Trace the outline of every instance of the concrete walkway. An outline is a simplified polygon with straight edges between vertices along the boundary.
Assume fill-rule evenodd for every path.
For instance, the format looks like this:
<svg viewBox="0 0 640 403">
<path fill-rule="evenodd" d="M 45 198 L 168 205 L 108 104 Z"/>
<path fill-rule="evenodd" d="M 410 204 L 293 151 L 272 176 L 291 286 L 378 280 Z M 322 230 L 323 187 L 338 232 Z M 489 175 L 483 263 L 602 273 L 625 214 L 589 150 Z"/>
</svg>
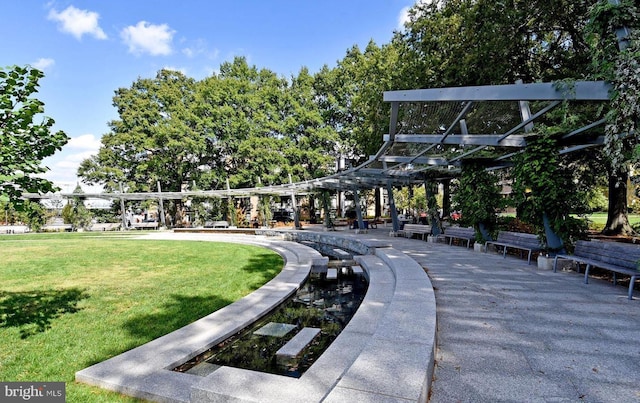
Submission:
<svg viewBox="0 0 640 403">
<path fill-rule="evenodd" d="M 640 295 L 636 292 L 634 301 L 627 300 L 625 287 L 594 279 L 588 284 L 583 284 L 583 276 L 570 272 L 553 273 L 514 257 L 503 258 L 498 254 L 477 252 L 461 247 L 401 238 L 391 238 L 393 247 L 409 255 L 425 268 L 435 289 L 437 309 L 437 340 L 436 367 L 430 402 L 640 402 Z M 353 236 L 389 240 L 388 229 L 380 229 Z"/>
</svg>

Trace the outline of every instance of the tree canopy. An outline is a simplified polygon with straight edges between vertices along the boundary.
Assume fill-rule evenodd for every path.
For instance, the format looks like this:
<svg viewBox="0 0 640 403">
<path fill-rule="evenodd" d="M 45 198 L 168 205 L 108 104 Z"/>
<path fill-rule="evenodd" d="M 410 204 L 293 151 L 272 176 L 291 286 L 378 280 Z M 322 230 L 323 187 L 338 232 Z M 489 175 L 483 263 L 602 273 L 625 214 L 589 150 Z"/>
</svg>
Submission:
<svg viewBox="0 0 640 403">
<path fill-rule="evenodd" d="M 39 80 L 45 76 L 43 72 L 29 66 L 23 67 L 15 66 L 0 70 L 0 201 L 5 202 L 11 201 L 18 209 L 24 204 L 20 197 L 23 192 L 47 193 L 56 190 L 50 181 L 34 176 L 49 170 L 41 164 L 43 159 L 52 155 L 68 142 L 69 138 L 63 131 L 51 132 L 55 121 L 51 118 L 41 115 L 44 111 L 44 103 L 33 96 L 37 92 Z"/>
<path fill-rule="evenodd" d="M 265 68 L 252 67 L 242 56 L 221 65 L 218 73 L 197 81 L 175 71 L 161 70 L 154 79 L 139 78 L 130 88 L 119 88 L 112 99 L 120 117 L 112 122 L 97 156 L 83 162 L 78 173 L 89 183 L 103 183 L 107 189 L 150 190 L 159 182 L 164 190 L 178 191 L 186 187 L 221 190 L 227 183 L 234 188 L 286 183 L 320 177 L 332 172 L 336 158 L 344 157 L 357 164 L 378 151 L 389 124 L 389 107 L 383 102 L 382 93 L 387 90 L 503 84 L 594 79 L 604 79 L 614 84 L 615 92 L 608 119 L 606 145 L 598 156 L 591 150 L 572 153 L 572 161 L 562 157 L 554 161 L 574 174 L 567 184 L 581 191 L 584 183 L 595 183 L 594 176 L 608 177 L 611 183 L 621 183 L 620 172 L 627 173 L 639 154 L 637 127 L 638 118 L 637 91 L 639 55 L 636 34 L 638 21 L 635 1 L 621 1 L 618 6 L 607 0 L 593 2 L 578 0 L 533 0 L 529 1 L 449 0 L 416 3 L 409 12 L 410 20 L 387 45 L 370 42 L 363 51 L 357 46 L 350 47 L 334 68 L 326 66 L 313 75 L 303 66 L 296 75 L 284 78 Z M 538 128 L 552 138 L 585 116 L 604 116 L 606 112 L 587 105 L 568 113 L 562 107 Z M 632 30 L 626 49 L 618 48 L 614 39 L 617 29 L 624 26 Z M 611 208 L 610 214 L 626 215 L 625 203 Z M 609 200 L 619 200 L 622 193 L 610 185 Z M 624 225 L 615 229 L 626 232 Z"/>
<path fill-rule="evenodd" d="M 219 73 L 198 81 L 188 78 L 176 71 L 161 70 L 155 79 L 139 79 L 129 88 L 117 89 L 114 99 L 120 118 L 110 123 L 111 131 L 102 138 L 102 146 L 97 156 L 82 163 L 79 173 L 86 181 L 104 184 L 115 190 L 118 183 L 125 183 L 127 190 L 149 190 L 160 180 L 163 190 L 178 191 L 185 185 L 203 189 L 221 189 L 228 181 L 232 187 L 251 187 L 261 184 L 283 184 L 290 174 L 297 181 L 326 175 L 333 162 L 332 150 L 337 139 L 335 132 L 324 122 L 316 103 L 312 76 L 304 69 L 289 81 L 268 70 L 248 65 L 245 59 L 238 57 L 232 62 L 224 62 Z"/>
</svg>

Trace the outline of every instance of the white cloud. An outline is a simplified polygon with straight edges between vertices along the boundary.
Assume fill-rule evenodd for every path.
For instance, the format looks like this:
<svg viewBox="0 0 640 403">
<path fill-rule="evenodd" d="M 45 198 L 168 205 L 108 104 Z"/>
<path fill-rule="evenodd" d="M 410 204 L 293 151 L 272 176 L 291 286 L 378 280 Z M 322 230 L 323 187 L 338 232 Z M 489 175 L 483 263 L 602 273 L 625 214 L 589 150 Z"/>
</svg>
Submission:
<svg viewBox="0 0 640 403">
<path fill-rule="evenodd" d="M 402 8 L 399 14 L 398 19 L 398 30 L 404 30 L 405 25 L 409 20 L 409 11 L 411 7 L 407 5 L 407 7 Z"/>
<path fill-rule="evenodd" d="M 70 192 L 80 180 L 76 175 L 81 162 L 96 155 L 101 145 L 101 140 L 92 134 L 84 134 L 70 139 L 68 143 L 64 146 L 62 151 L 54 155 L 43 160 L 43 165 L 51 169 L 40 176 L 50 180 L 57 186 L 63 188 L 64 191 Z M 69 184 L 73 184 L 72 189 L 64 189 Z"/>
<path fill-rule="evenodd" d="M 210 50 L 206 41 L 202 39 L 198 39 L 191 44 L 186 46 L 182 49 L 182 53 L 189 58 L 193 58 L 197 56 L 204 56 L 210 59 L 216 59 L 219 55 L 219 50 L 217 49 Z"/>
<path fill-rule="evenodd" d="M 400 31 L 404 31 L 405 27 L 405 24 L 409 22 L 410 20 L 409 12 L 412 6 L 408 6 L 401 9 L 401 10 L 398 16 L 398 24 L 397 29 Z M 440 0 L 416 0 L 415 5 L 418 6 L 422 5 L 425 6 L 433 6 L 437 9 L 440 9 L 442 5 Z"/>
<path fill-rule="evenodd" d="M 74 183 L 80 181 L 76 175 L 81 162 L 85 159 L 90 157 L 96 153 L 87 151 L 85 152 L 68 155 L 62 155 L 48 158 L 44 160 L 42 164 L 50 169 L 50 170 L 43 174 L 39 175 L 57 184 L 65 182 Z"/>
<path fill-rule="evenodd" d="M 172 40 L 175 33 L 167 24 L 155 25 L 145 21 L 141 21 L 134 26 L 128 26 L 121 31 L 122 40 L 128 45 L 130 53 L 137 54 L 147 53 L 151 55 L 168 55 L 172 53 Z"/>
<path fill-rule="evenodd" d="M 101 139 L 97 138 L 92 134 L 85 134 L 80 136 L 72 138 L 69 141 L 66 145 L 66 147 L 76 149 L 91 150 L 91 152 L 95 154 L 99 149 L 101 145 Z"/>
<path fill-rule="evenodd" d="M 72 6 L 70 6 L 61 12 L 57 12 L 55 9 L 51 9 L 48 16 L 48 19 L 59 22 L 59 29 L 63 32 L 70 33 L 79 40 L 86 34 L 91 35 L 97 39 L 107 39 L 107 36 L 98 24 L 99 14 L 91 11 L 78 9 Z"/>
<path fill-rule="evenodd" d="M 170 66 L 168 65 L 163 67 L 164 70 L 175 71 L 179 72 L 186 76 L 187 74 L 188 76 L 188 69 L 185 67 L 180 67 Z"/>
<path fill-rule="evenodd" d="M 50 58 L 41 58 L 31 64 L 33 67 L 39 70 L 44 71 L 51 67 L 55 64 L 55 60 Z"/>
</svg>

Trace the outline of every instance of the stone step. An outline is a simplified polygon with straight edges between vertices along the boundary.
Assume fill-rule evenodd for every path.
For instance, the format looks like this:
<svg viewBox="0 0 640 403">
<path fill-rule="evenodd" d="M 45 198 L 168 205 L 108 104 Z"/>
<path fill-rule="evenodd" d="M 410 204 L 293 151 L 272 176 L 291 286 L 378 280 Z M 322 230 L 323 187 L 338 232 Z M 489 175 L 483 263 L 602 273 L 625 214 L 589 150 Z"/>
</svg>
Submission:
<svg viewBox="0 0 640 403">
<path fill-rule="evenodd" d="M 291 359 L 297 357 L 307 345 L 309 345 L 315 337 L 322 331 L 318 328 L 305 327 L 288 342 L 276 352 L 277 359 Z"/>
<path fill-rule="evenodd" d="M 335 255 L 346 257 L 350 257 L 351 255 L 351 254 L 342 249 L 336 248 L 333 249 L 333 251 L 337 254 Z"/>
</svg>

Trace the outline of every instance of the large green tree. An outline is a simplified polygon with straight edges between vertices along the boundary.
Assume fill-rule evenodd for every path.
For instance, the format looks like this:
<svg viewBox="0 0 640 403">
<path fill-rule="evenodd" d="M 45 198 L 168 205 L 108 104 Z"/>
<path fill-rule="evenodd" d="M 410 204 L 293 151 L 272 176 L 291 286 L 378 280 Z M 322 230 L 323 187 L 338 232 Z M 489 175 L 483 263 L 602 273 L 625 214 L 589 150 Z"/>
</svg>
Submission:
<svg viewBox="0 0 640 403">
<path fill-rule="evenodd" d="M 396 44 L 379 45 L 370 40 L 363 53 L 356 44 L 348 49 L 343 59 L 339 60 L 335 68 L 329 69 L 325 66 L 315 77 L 315 86 L 318 96 L 317 101 L 324 119 L 335 130 L 339 137 L 335 150 L 336 156 L 344 156 L 356 163 L 365 161 L 378 150 L 382 143 L 382 135 L 388 132 L 390 112 L 389 107 L 383 100 L 383 91 L 397 90 L 404 81 L 399 77 L 402 72 L 399 67 L 404 61 L 400 62 Z"/>
<path fill-rule="evenodd" d="M 163 191 L 180 191 L 184 185 L 189 185 L 196 180 L 202 171 L 198 169 L 206 155 L 207 145 L 206 134 L 201 130 L 199 117 L 194 113 L 196 90 L 196 81 L 179 72 L 163 69 L 152 79 L 139 79 L 129 88 L 121 88 L 116 91 L 113 101 L 120 118 L 109 123 L 111 131 L 102 137 L 102 144 L 97 155 L 82 162 L 78 171 L 84 182 L 91 184 L 101 183 L 107 190 L 144 191 L 156 190 L 159 183 Z M 182 200 L 175 200 L 165 206 L 172 216 L 177 219 L 181 209 Z"/>
<path fill-rule="evenodd" d="M 290 174 L 297 181 L 326 175 L 332 160 L 329 150 L 336 139 L 335 131 L 325 123 L 315 100 L 314 80 L 305 67 L 289 80 L 279 76 L 267 69 L 258 69 L 254 66 L 249 66 L 244 58 L 239 57 L 223 64 L 219 75 L 208 77 L 199 83 L 198 115 L 203 118 L 203 128 L 208 134 L 211 155 L 215 155 L 207 166 L 207 173 L 202 179 L 201 188 L 215 188 L 229 179 L 231 187 L 250 187 L 286 183 Z"/>
<path fill-rule="evenodd" d="M 629 84 L 637 81 L 638 74 L 632 66 L 637 65 L 637 53 L 631 45 L 626 51 L 620 52 L 616 43 L 616 30 L 624 26 L 633 32 L 638 20 L 633 1 L 616 1 L 603 0 L 596 2 L 576 0 L 536 0 L 526 1 L 451 0 L 443 2 L 419 2 L 410 10 L 410 20 L 403 32 L 398 33 L 394 39 L 400 53 L 402 74 L 408 86 L 415 88 L 499 84 L 508 84 L 520 80 L 527 82 L 564 80 L 592 78 L 609 80 L 629 89 Z M 626 216 L 626 182 L 630 157 L 637 141 L 630 133 L 629 122 L 637 122 L 637 91 L 631 90 L 627 98 L 615 95 L 609 118 L 607 143 L 603 156 L 611 162 L 608 169 L 600 171 L 600 175 L 609 177 L 609 222 L 604 231 L 612 233 L 628 232 L 630 228 Z M 627 130 L 620 130 L 621 124 L 611 126 L 612 115 L 620 116 L 621 110 L 631 116 L 625 117 Z M 582 110 L 556 124 L 564 125 L 568 122 L 581 120 Z M 586 168 L 597 169 L 603 166 L 590 164 Z M 631 77 L 620 78 L 623 72 L 630 73 Z"/>
<path fill-rule="evenodd" d="M 32 96 L 37 92 L 40 79 L 44 77 L 43 71 L 30 67 L 14 66 L 0 70 L 0 201 L 5 202 L 10 201 L 19 209 L 23 204 L 20 198 L 23 192 L 46 193 L 56 190 L 50 181 L 33 175 L 45 173 L 48 169 L 41 164 L 43 159 L 52 155 L 68 142 L 69 138 L 63 131 L 51 132 L 55 121 L 51 118 L 41 115 L 44 111 L 44 103 Z"/>
<path fill-rule="evenodd" d="M 102 145 L 96 157 L 83 161 L 78 171 L 86 183 L 99 183 L 104 185 L 107 190 L 117 190 L 122 183 L 127 191 L 144 191 L 155 190 L 156 182 L 160 180 L 163 190 L 180 191 L 183 184 L 191 181 L 198 172 L 197 167 L 206 151 L 207 144 L 205 136 L 198 128 L 199 119 L 192 110 L 195 96 L 195 81 L 176 71 L 161 70 L 154 79 L 139 79 L 129 88 L 121 88 L 116 91 L 113 101 L 120 118 L 109 123 L 111 131 L 102 137 Z"/>
<path fill-rule="evenodd" d="M 637 98 L 640 88 L 640 37 L 638 31 L 640 27 L 640 11 L 636 2 L 628 1 L 617 2 L 605 0 L 600 0 L 592 9 L 588 32 L 592 47 L 592 76 L 598 79 L 604 79 L 612 83 L 613 91 L 612 103 L 607 116 L 604 154 L 607 161 L 609 197 L 608 218 L 603 233 L 608 234 L 633 233 L 627 217 L 627 189 L 631 167 L 640 168 L 640 155 L 637 151 L 640 147 L 640 134 L 638 127 L 640 120 L 640 103 Z M 620 37 L 620 30 L 626 30 L 627 37 Z"/>
<path fill-rule="evenodd" d="M 399 61 L 397 47 L 394 43 L 380 46 L 370 40 L 363 53 L 357 45 L 352 46 L 333 70 L 325 66 L 315 77 L 316 101 L 326 124 L 333 128 L 338 137 L 333 149 L 335 159 L 345 159 L 355 165 L 363 162 L 378 151 L 383 142 L 383 134 L 388 133 L 390 114 L 389 105 L 383 101 L 383 92 L 402 88 L 400 76 L 403 70 L 398 67 L 405 61 Z M 375 200 L 375 216 L 382 215 L 379 192 L 377 188 Z"/>
<path fill-rule="evenodd" d="M 285 157 L 292 163 L 292 175 L 294 180 L 309 180 L 327 175 L 334 165 L 334 159 L 331 154 L 339 140 L 336 129 L 324 121 L 321 110 L 317 102 L 317 92 L 314 86 L 314 77 L 310 75 L 306 68 L 302 68 L 297 76 L 291 78 L 291 85 L 287 93 L 287 112 L 283 124 L 283 140 L 290 142 L 291 146 L 285 149 Z"/>
<path fill-rule="evenodd" d="M 139 79 L 129 88 L 117 89 L 113 104 L 118 108 L 119 119 L 110 122 L 111 131 L 103 136 L 99 153 L 81 164 L 79 174 L 86 182 L 103 184 L 107 189 L 116 190 L 122 183 L 127 191 L 146 191 L 154 189 L 158 180 L 165 191 L 179 191 L 185 187 L 201 189 L 224 189 L 228 183 L 233 188 L 286 183 L 290 176 L 297 181 L 327 175 L 333 160 L 328 152 L 337 138 L 335 130 L 325 122 L 318 106 L 313 76 L 303 67 L 297 76 L 286 79 L 267 69 L 260 69 L 247 63 L 246 58 L 238 57 L 232 61 L 223 63 L 218 73 L 197 82 L 176 71 L 161 70 L 155 79 Z"/>
<path fill-rule="evenodd" d="M 584 37 L 584 27 L 589 17 L 588 13 L 590 2 L 577 0 L 533 0 L 527 1 L 513 0 L 496 2 L 488 0 L 451 0 L 443 2 L 418 2 L 410 11 L 410 20 L 403 31 L 398 33 L 394 39 L 401 53 L 403 76 L 417 88 L 514 83 L 518 79 L 529 82 L 582 77 L 589 63 L 589 48 Z"/>
</svg>

